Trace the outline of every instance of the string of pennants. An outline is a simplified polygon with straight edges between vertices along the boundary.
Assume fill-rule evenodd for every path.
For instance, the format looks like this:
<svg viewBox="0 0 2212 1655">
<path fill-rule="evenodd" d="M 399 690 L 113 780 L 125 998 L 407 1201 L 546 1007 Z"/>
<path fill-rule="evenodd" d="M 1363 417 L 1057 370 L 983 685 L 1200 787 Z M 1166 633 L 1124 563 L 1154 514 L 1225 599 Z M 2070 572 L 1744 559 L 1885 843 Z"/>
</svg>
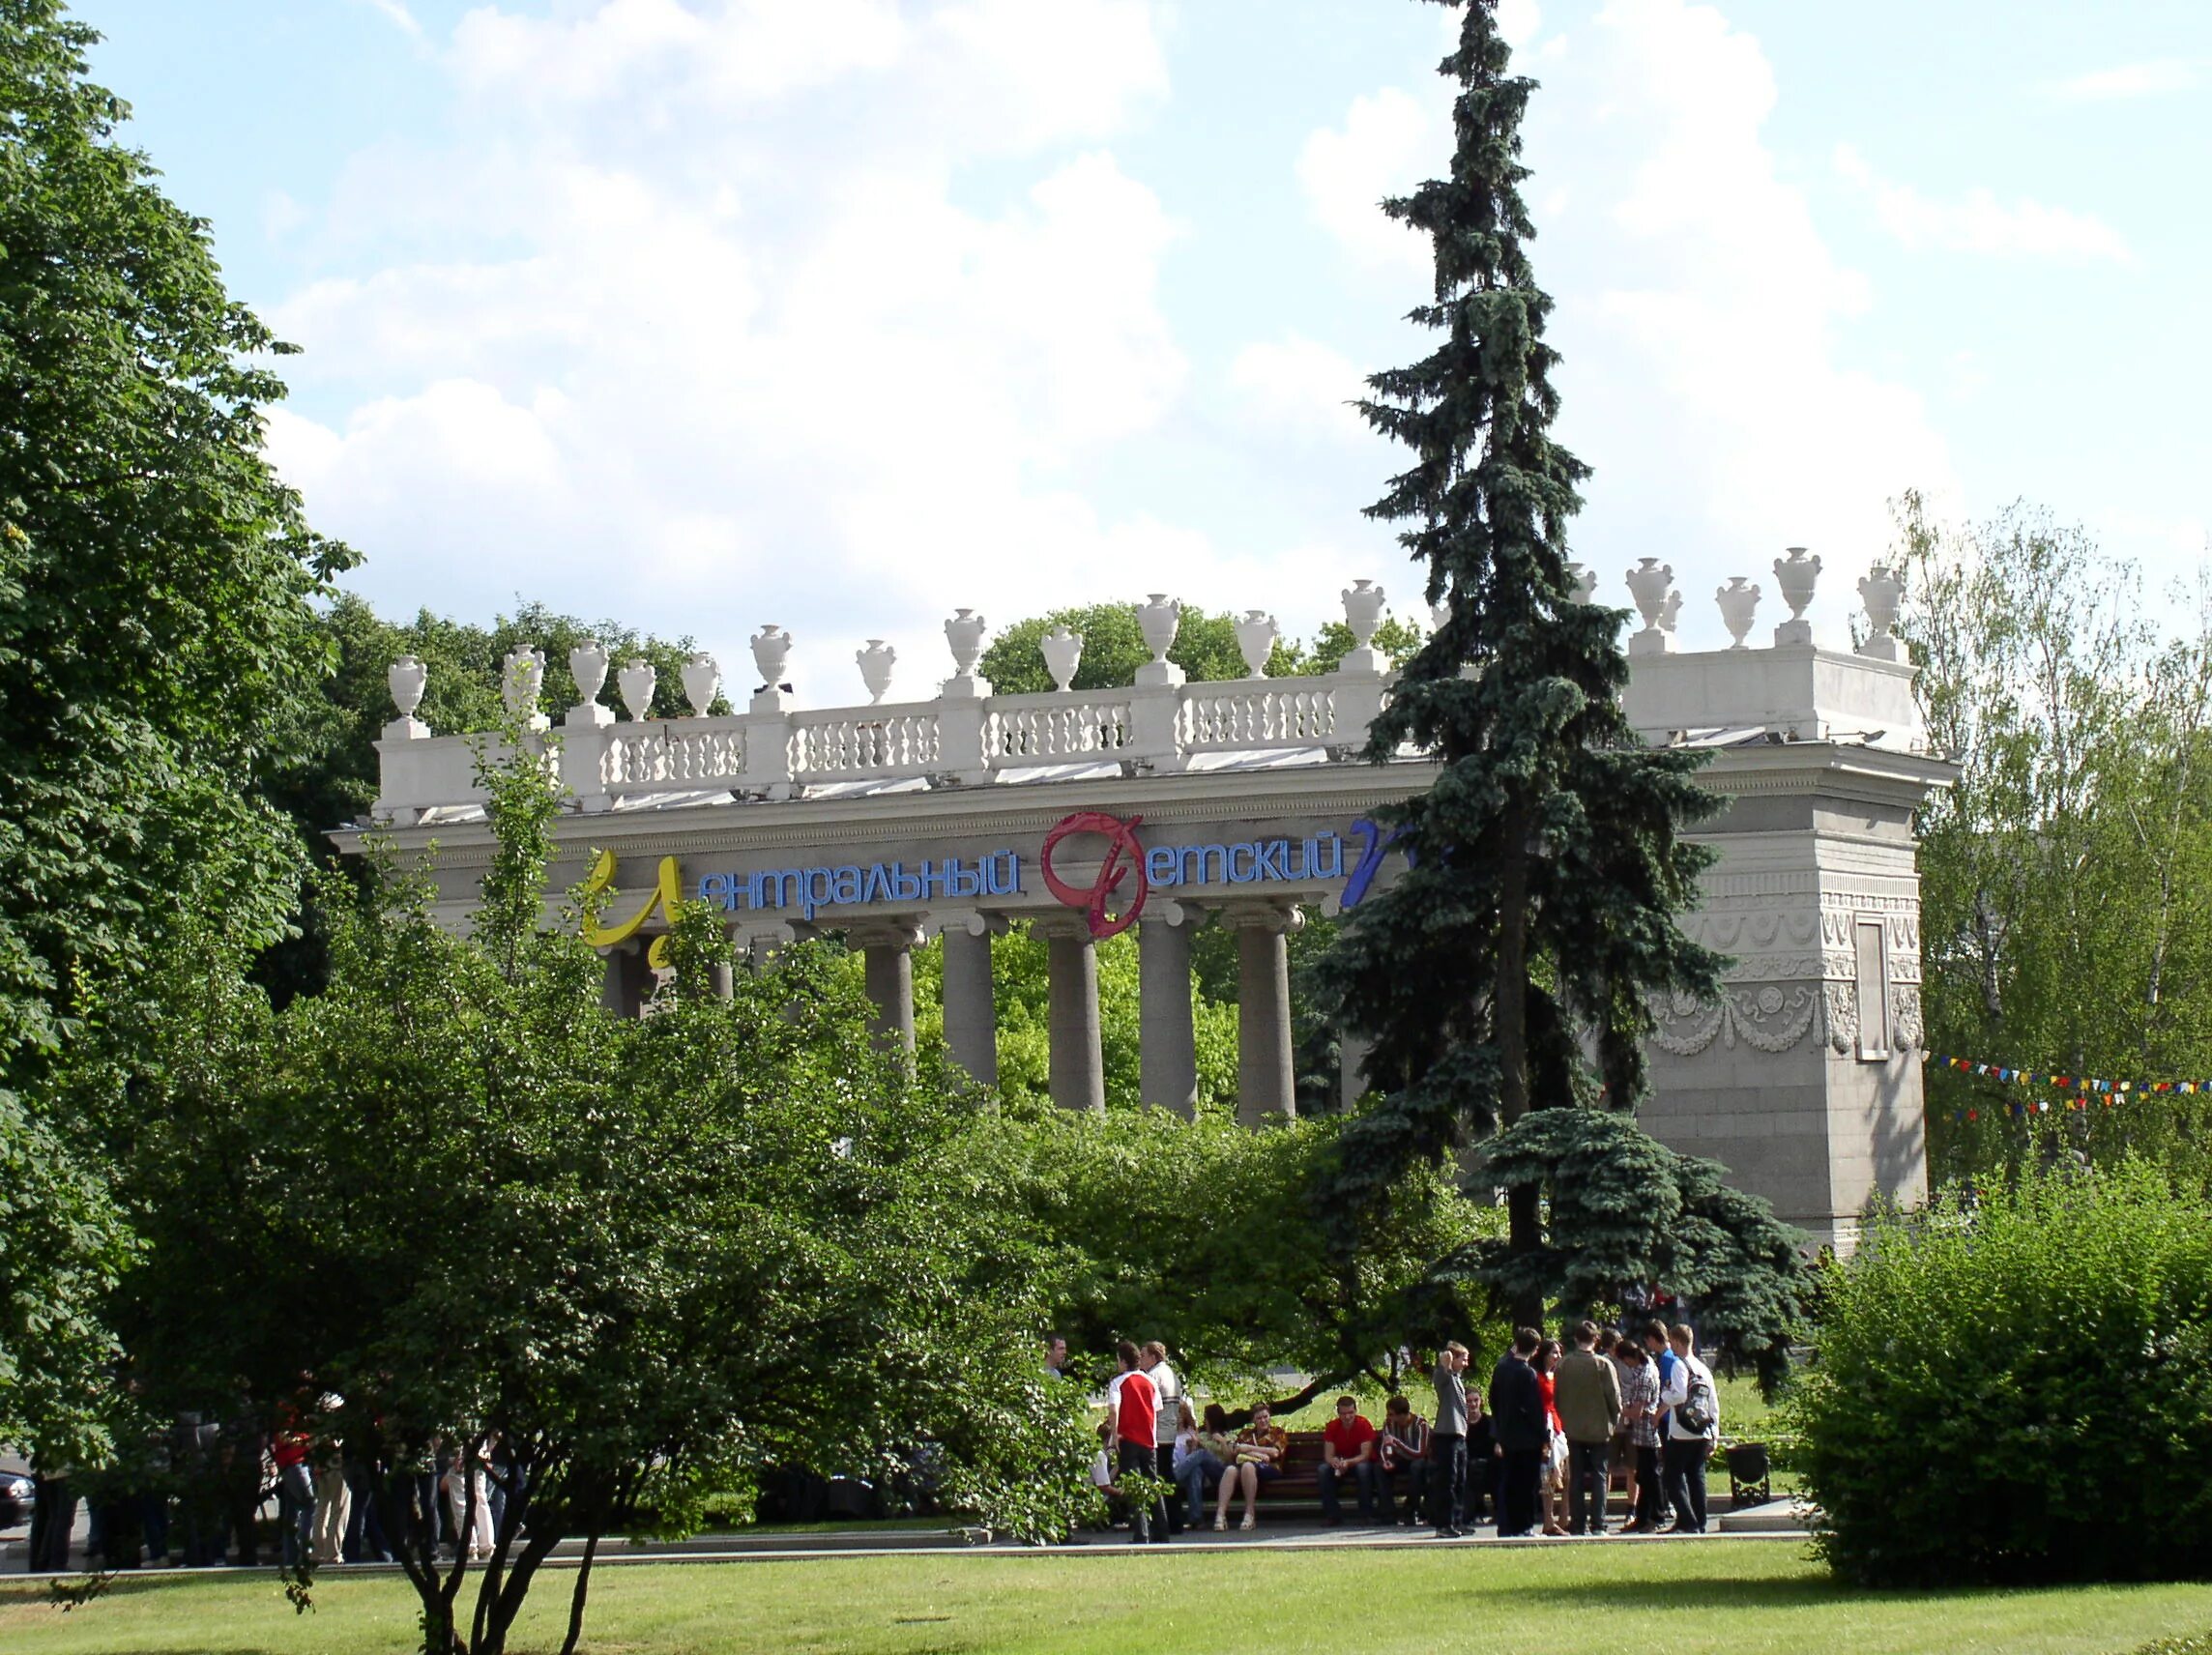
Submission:
<svg viewBox="0 0 2212 1655">
<path fill-rule="evenodd" d="M 1936 1056 L 1932 1061 L 1947 1069 L 2028 1088 L 2049 1088 L 2072 1094 L 2058 1099 L 2027 1098 L 2004 1101 L 2002 1107 L 2007 1116 L 2018 1119 L 2053 1111 L 2085 1112 L 2100 1107 L 2108 1109 L 2143 1095 L 2212 1095 L 2212 1080 L 2136 1081 L 2100 1079 L 2021 1069 L 1956 1057 Z M 1952 1110 L 1952 1119 L 1963 1122 L 1978 1120 L 1982 1112 L 1974 1107 Z"/>
</svg>

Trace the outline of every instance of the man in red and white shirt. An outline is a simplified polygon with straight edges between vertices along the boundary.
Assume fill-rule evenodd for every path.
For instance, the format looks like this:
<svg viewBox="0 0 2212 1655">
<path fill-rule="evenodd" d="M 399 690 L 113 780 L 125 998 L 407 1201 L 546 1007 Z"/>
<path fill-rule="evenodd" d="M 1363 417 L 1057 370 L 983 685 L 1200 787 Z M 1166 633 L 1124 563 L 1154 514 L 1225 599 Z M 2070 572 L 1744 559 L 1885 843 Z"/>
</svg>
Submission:
<svg viewBox="0 0 2212 1655">
<path fill-rule="evenodd" d="M 1155 1387 L 1141 1366 L 1141 1351 L 1134 1342 L 1122 1339 L 1116 1350 L 1122 1370 L 1108 1386 L 1107 1399 L 1116 1434 L 1119 1480 L 1126 1491 L 1131 1472 L 1157 1479 L 1155 1445 L 1158 1400 Z M 1137 1543 L 1168 1543 L 1171 1533 L 1163 1485 L 1161 1493 L 1149 1502 L 1139 1500 L 1133 1503 L 1132 1537 Z"/>
</svg>

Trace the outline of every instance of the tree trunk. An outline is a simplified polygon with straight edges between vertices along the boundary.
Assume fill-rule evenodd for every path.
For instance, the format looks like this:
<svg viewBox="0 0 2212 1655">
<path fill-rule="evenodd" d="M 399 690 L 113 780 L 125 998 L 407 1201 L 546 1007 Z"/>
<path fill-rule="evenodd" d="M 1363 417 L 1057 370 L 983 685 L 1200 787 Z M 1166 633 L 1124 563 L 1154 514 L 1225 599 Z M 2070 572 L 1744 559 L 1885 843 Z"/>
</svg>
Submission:
<svg viewBox="0 0 2212 1655">
<path fill-rule="evenodd" d="M 1508 1128 L 1525 1117 L 1529 1107 L 1528 1050 L 1528 834 L 1519 810 L 1509 813 L 1505 834 L 1507 848 L 1500 860 L 1499 954 L 1492 992 L 1493 1033 L 1499 1057 L 1499 1126 Z M 1509 1250 L 1516 1257 L 1538 1251 L 1543 1240 L 1539 1191 L 1533 1185 L 1509 1192 Z M 1511 1314 L 1517 1326 L 1540 1326 L 1544 1309 L 1541 1294 L 1521 1294 L 1512 1301 Z"/>
<path fill-rule="evenodd" d="M 571 1599 L 569 1622 L 561 1655 L 575 1655 L 580 1636 L 586 1605 L 589 1579 L 599 1538 L 599 1532 L 596 1528 L 588 1537 L 579 1565 Z"/>
</svg>

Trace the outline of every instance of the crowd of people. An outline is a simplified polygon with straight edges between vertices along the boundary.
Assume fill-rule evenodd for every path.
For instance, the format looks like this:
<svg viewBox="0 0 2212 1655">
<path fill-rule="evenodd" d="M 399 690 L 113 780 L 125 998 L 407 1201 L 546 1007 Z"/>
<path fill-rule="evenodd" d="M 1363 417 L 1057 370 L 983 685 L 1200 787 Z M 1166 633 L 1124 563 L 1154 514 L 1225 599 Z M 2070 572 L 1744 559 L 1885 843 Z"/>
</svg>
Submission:
<svg viewBox="0 0 2212 1655">
<path fill-rule="evenodd" d="M 1429 1524 L 1439 1538 L 1458 1538 L 1479 1523 L 1494 1523 L 1499 1536 L 1706 1532 L 1706 1466 L 1719 1439 L 1719 1390 L 1689 1328 L 1653 1318 L 1623 1331 L 1583 1321 L 1562 1343 L 1528 1327 L 1518 1331 L 1483 1387 L 1467 1384 L 1470 1350 L 1455 1341 L 1438 1354 L 1433 1370 L 1434 1418 L 1424 1418 L 1406 1395 L 1389 1398 L 1380 1426 L 1363 1416 L 1355 1397 L 1341 1397 L 1324 1432 L 1315 1478 L 1324 1525 L 1342 1524 L 1347 1489 L 1362 1523 Z M 1243 1530 L 1255 1527 L 1258 1495 L 1284 1473 L 1291 1440 L 1262 1402 L 1239 1430 L 1217 1402 L 1195 1410 L 1163 1345 L 1122 1342 L 1107 1395 L 1092 1480 L 1127 1510 L 1134 1540 L 1154 1543 L 1204 1524 L 1210 1495 L 1212 1529 L 1225 1530 L 1239 1501 Z M 1065 1341 L 1048 1342 L 1047 1370 L 1065 1371 Z M 1621 1522 L 1611 1523 L 1615 1483 L 1621 1490 Z"/>
<path fill-rule="evenodd" d="M 232 1417 L 188 1412 L 122 1464 L 88 1481 L 58 1466 L 38 1472 L 26 1567 L 33 1572 L 61 1572 L 71 1567 L 71 1539 L 81 1503 L 87 1511 L 83 1562 L 108 1568 L 253 1566 L 262 1559 L 264 1511 L 276 1503 L 277 1559 L 285 1566 L 393 1561 L 396 1549 L 385 1526 L 393 1514 L 441 1556 L 488 1557 L 512 1503 L 518 1527 L 525 1496 L 521 1479 L 494 1437 L 464 1445 L 437 1437 L 394 1468 L 351 1451 L 337 1431 L 342 1399 L 309 1389 L 267 1420 L 241 1409 Z"/>
</svg>

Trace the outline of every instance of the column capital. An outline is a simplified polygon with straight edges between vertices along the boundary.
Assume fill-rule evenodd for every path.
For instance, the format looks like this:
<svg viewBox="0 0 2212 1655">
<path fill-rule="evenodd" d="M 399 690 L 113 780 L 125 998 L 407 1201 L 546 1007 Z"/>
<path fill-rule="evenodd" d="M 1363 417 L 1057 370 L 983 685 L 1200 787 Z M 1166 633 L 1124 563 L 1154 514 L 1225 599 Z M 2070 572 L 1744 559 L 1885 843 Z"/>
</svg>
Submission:
<svg viewBox="0 0 2212 1655">
<path fill-rule="evenodd" d="M 1139 917 L 1138 924 L 1140 931 L 1149 926 L 1193 927 L 1205 917 L 1201 909 L 1175 899 L 1155 896 L 1148 901 Z"/>
<path fill-rule="evenodd" d="M 1049 940 L 1071 940 L 1093 944 L 1088 915 L 1081 912 L 1069 910 L 1058 913 L 1047 912 L 1030 916 L 1032 930 L 1036 936 Z"/>
<path fill-rule="evenodd" d="M 908 948 L 920 945 L 924 939 L 923 925 L 919 919 L 912 916 L 898 915 L 867 918 L 843 927 L 848 944 L 856 947 L 887 946 Z"/>
<path fill-rule="evenodd" d="M 1006 915 L 978 910 L 954 908 L 930 911 L 919 922 L 924 937 L 961 933 L 977 938 L 1006 934 L 1010 923 Z"/>
<path fill-rule="evenodd" d="M 1220 922 L 1226 927 L 1236 930 L 1255 930 L 1288 933 L 1301 929 L 1305 920 L 1302 911 L 1297 904 L 1263 899 L 1241 899 L 1222 903 L 1216 910 Z"/>
</svg>

